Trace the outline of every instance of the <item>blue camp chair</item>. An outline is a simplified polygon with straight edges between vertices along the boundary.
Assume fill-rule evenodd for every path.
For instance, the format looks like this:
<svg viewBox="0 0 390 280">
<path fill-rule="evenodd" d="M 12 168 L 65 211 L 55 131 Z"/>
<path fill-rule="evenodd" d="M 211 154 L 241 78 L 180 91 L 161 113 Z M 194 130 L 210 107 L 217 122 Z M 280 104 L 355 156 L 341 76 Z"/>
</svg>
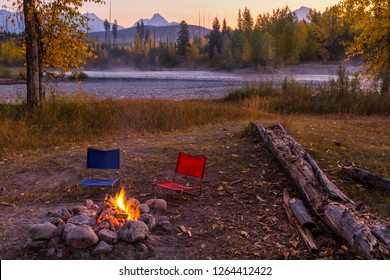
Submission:
<svg viewBox="0 0 390 280">
<path fill-rule="evenodd" d="M 111 187 L 111 194 L 114 195 L 114 185 L 119 184 L 120 156 L 120 149 L 108 150 L 100 150 L 92 148 L 87 148 L 87 154 L 86 171 L 85 173 L 86 177 L 81 180 L 76 186 L 76 197 L 78 198 L 79 187 L 85 188 L 94 187 Z M 93 177 L 90 177 L 91 173 L 93 173 Z M 108 173 L 104 172 L 108 170 Z"/>
</svg>

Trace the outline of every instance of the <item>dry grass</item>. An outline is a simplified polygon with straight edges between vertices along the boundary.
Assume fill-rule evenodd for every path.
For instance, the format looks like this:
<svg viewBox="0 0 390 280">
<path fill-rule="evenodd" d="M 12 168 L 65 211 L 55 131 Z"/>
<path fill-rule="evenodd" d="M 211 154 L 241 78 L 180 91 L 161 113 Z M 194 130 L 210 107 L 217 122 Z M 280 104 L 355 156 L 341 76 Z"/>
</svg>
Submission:
<svg viewBox="0 0 390 280">
<path fill-rule="evenodd" d="M 253 85 L 249 84 L 242 88 L 233 90 L 226 96 L 224 100 L 229 103 L 238 103 L 247 108 L 255 109 L 268 112 L 283 114 L 310 114 L 314 115 L 337 114 L 379 115 L 388 115 L 390 112 L 390 95 L 381 95 L 374 89 L 367 90 L 355 85 L 350 82 L 345 90 L 341 81 L 332 81 L 317 88 L 307 85 L 301 84 L 293 80 L 285 80 L 281 85 L 270 82 L 262 82 Z"/>
<path fill-rule="evenodd" d="M 120 134 L 124 131 L 145 132 L 172 131 L 202 125 L 246 118 L 252 116 L 252 112 L 248 110 L 242 110 L 233 104 L 227 104 L 221 101 L 191 100 L 181 101 L 149 99 L 135 100 L 123 100 L 101 99 L 79 95 L 71 97 L 59 96 L 48 98 L 40 110 L 30 112 L 25 105 L 5 104 L 0 104 L 0 153 L 7 153 L 20 150 L 54 146 L 63 143 L 77 141 L 87 141 L 95 138 Z"/>
</svg>

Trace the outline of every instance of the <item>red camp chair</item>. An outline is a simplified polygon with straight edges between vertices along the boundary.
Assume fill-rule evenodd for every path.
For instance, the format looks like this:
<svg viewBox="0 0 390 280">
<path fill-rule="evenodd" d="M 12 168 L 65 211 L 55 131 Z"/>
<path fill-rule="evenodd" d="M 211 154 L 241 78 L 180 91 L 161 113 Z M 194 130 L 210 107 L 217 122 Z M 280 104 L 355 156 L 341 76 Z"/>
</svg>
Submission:
<svg viewBox="0 0 390 280">
<path fill-rule="evenodd" d="M 160 182 L 155 183 L 155 186 L 161 187 L 170 190 L 178 192 L 184 192 L 200 196 L 202 191 L 202 186 L 201 182 L 204 176 L 204 173 L 206 161 L 206 156 L 196 156 L 190 155 L 179 151 L 175 172 L 173 179 L 168 181 Z M 182 184 L 175 182 L 178 176 L 179 175 L 184 175 L 185 177 L 194 178 L 196 179 L 196 186 L 194 181 L 186 184 Z M 191 192 L 198 190 L 198 194 Z"/>
</svg>

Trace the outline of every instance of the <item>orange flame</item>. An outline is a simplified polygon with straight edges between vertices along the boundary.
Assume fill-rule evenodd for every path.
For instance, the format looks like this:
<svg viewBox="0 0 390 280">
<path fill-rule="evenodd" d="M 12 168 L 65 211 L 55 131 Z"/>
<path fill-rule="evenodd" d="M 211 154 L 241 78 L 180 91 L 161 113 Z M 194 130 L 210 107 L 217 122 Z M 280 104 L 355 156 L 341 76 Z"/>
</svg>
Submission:
<svg viewBox="0 0 390 280">
<path fill-rule="evenodd" d="M 120 209 L 119 213 L 124 213 L 128 215 L 127 220 L 138 220 L 139 216 L 140 216 L 139 203 L 137 200 L 132 198 L 128 200 L 126 199 L 125 192 L 124 188 L 122 187 L 119 193 L 116 194 L 115 198 L 111 197 L 109 201 L 117 208 Z"/>
<path fill-rule="evenodd" d="M 116 227 L 121 226 L 128 220 L 138 220 L 140 216 L 140 211 L 139 206 L 140 204 L 138 200 L 134 198 L 126 199 L 125 191 L 123 187 L 122 187 L 119 193 L 116 194 L 115 198 L 111 197 L 107 202 L 108 202 L 105 206 L 105 208 L 97 218 L 95 223 L 99 224 L 105 221 L 107 221 L 112 225 Z"/>
</svg>

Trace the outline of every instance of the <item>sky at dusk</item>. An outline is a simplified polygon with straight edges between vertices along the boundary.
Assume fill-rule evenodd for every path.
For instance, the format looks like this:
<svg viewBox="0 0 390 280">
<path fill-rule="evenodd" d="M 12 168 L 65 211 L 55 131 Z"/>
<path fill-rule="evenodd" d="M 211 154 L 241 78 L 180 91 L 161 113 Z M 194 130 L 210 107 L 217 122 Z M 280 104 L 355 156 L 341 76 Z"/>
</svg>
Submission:
<svg viewBox="0 0 390 280">
<path fill-rule="evenodd" d="M 337 4 L 340 0 L 243 0 L 149 0 L 111 0 L 111 20 L 117 19 L 119 25 L 126 27 L 131 27 L 139 18 L 146 18 L 150 19 L 154 13 L 160 13 L 168 22 L 185 20 L 189 24 L 199 25 L 199 12 L 200 14 L 200 24 L 210 28 L 212 21 L 216 16 L 221 20 L 225 17 L 228 25 L 234 28 L 236 25 L 238 10 L 243 10 L 246 6 L 250 11 L 255 20 L 256 16 L 265 12 L 272 12 L 273 9 L 289 6 L 292 11 L 304 6 L 322 11 L 327 7 Z M 107 4 L 85 4 L 81 10 L 84 14 L 85 12 L 94 13 L 99 17 L 103 19 L 109 19 L 109 12 L 110 0 L 105 0 Z"/>
</svg>

